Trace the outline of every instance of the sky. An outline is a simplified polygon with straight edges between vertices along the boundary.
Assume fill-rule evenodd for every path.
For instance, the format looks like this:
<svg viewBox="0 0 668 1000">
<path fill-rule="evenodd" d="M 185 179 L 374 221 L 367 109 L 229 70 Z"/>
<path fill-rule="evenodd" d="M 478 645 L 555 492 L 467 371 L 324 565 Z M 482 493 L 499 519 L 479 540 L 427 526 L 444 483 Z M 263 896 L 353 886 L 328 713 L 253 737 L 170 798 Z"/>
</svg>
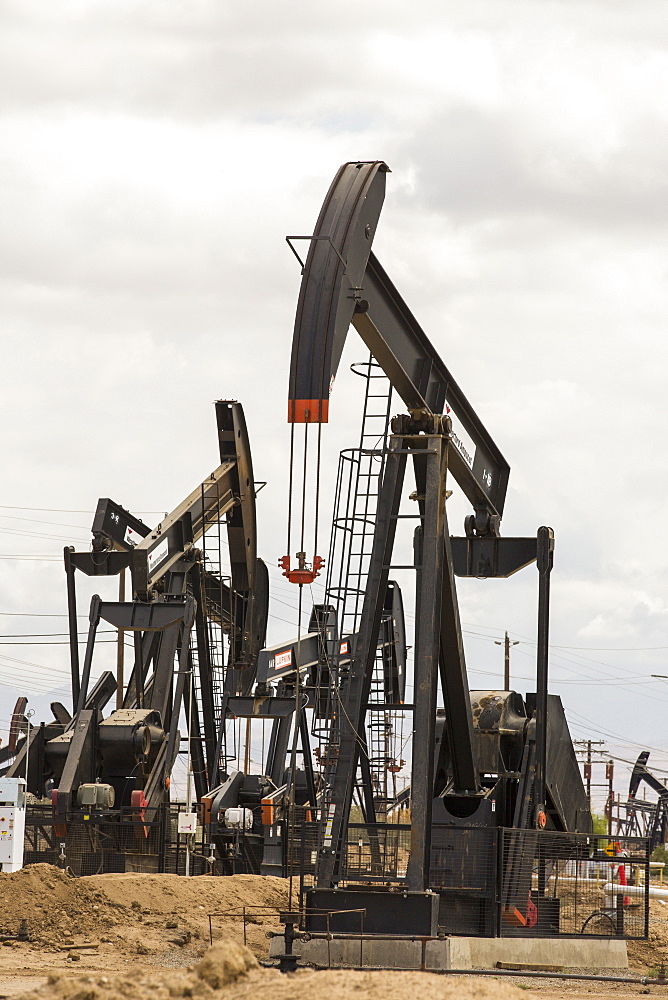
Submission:
<svg viewBox="0 0 668 1000">
<path fill-rule="evenodd" d="M 217 465 L 213 400 L 232 397 L 244 403 L 257 479 L 268 483 L 258 498 L 259 552 L 272 568 L 271 642 L 296 632 L 296 595 L 274 566 L 285 549 L 289 433 L 285 420 L 289 356 L 300 274 L 284 236 L 310 234 L 333 174 L 344 161 L 383 159 L 392 170 L 373 248 L 512 466 L 502 533 L 531 536 L 542 523 L 555 528 L 551 626 L 551 689 L 562 696 L 576 739 L 606 740 L 605 753 L 617 758 L 616 787 L 622 790 L 639 749 L 651 749 L 650 765 L 668 772 L 668 679 L 668 648 L 663 498 L 668 490 L 666 396 L 668 25 L 661 0 L 503 0 L 305 3 L 126 0 L 5 0 L 0 5 L 1 317 L 5 361 L 0 372 L 0 624 L 0 730 L 6 728 L 15 696 L 27 694 L 37 722 L 55 696 L 65 701 L 68 667 L 62 546 L 86 547 L 97 497 L 110 496 L 154 525 Z M 511 671 L 520 692 L 530 690 L 535 672 L 536 572 L 531 568 L 509 581 L 464 581 L 459 590 L 471 687 L 501 685 L 503 632 L 514 640 Z M 324 508 L 328 508 L 339 449 L 357 444 L 357 381 L 346 370 L 366 353 L 351 330 L 324 433 Z M 461 533 L 466 505 L 453 495 L 450 511 L 452 533 Z M 113 598 L 114 581 L 100 582 L 102 597 Z M 82 615 L 93 589 L 82 581 Z"/>
</svg>

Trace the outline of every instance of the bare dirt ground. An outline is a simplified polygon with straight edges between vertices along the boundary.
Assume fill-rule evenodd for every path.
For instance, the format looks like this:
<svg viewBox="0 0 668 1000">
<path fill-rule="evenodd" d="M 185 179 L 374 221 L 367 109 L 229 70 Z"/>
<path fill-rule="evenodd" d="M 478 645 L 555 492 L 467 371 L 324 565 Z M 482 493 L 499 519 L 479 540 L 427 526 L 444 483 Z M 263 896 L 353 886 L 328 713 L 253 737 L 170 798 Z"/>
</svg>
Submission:
<svg viewBox="0 0 668 1000">
<path fill-rule="evenodd" d="M 280 930 L 276 912 L 289 906 L 287 880 L 246 875 L 184 879 L 175 875 L 109 874 L 75 879 L 50 865 L 31 865 L 18 873 L 0 875 L 0 936 L 16 934 L 22 919 L 28 920 L 29 942 L 0 942 L 0 996 L 28 997 L 32 1000 L 140 1000 L 167 1000 L 173 997 L 253 997 L 258 993 L 276 1000 L 358 997 L 362 1000 L 432 1000 L 514 1000 L 534 994 L 544 1000 L 575 1000 L 595 993 L 622 1000 L 650 992 L 668 997 L 668 987 L 485 977 L 446 977 L 428 973 L 301 970 L 292 977 L 256 965 L 256 958 L 265 959 L 268 948 L 267 931 Z M 630 977 L 657 974 L 663 961 L 668 969 L 668 907 L 652 901 L 650 941 L 629 942 Z M 202 972 L 208 961 L 210 914 L 215 946 L 233 950 L 217 962 L 236 968 L 234 975 Z M 245 906 L 247 951 L 243 950 Z"/>
<path fill-rule="evenodd" d="M 16 935 L 22 919 L 27 919 L 30 942 L 7 941 L 0 945 L 0 997 L 42 983 L 49 973 L 70 977 L 88 974 L 107 975 L 163 968 L 183 968 L 196 961 L 209 945 L 209 913 L 215 939 L 221 938 L 244 943 L 243 907 L 246 907 L 246 941 L 256 955 L 266 957 L 268 946 L 267 929 L 280 930 L 276 911 L 289 905 L 287 880 L 240 875 L 223 878 L 205 876 L 187 879 L 174 875 L 131 874 L 109 874 L 73 879 L 58 868 L 38 863 L 11 874 L 0 874 L 0 935 Z"/>
</svg>

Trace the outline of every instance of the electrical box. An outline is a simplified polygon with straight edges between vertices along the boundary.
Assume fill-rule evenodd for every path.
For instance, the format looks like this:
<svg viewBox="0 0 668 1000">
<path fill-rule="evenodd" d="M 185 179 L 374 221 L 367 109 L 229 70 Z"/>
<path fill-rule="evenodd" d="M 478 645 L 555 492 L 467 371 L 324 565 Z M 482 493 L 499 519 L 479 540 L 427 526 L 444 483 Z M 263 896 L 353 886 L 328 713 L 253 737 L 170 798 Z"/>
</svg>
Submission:
<svg viewBox="0 0 668 1000">
<path fill-rule="evenodd" d="M 194 834 L 197 830 L 197 813 L 191 813 L 178 813 L 177 820 L 177 832 L 180 834 Z"/>
<path fill-rule="evenodd" d="M 23 867 L 26 809 L 26 783 L 24 778 L 12 778 L 0 777 L 0 872 L 13 872 L 19 870 Z"/>
</svg>

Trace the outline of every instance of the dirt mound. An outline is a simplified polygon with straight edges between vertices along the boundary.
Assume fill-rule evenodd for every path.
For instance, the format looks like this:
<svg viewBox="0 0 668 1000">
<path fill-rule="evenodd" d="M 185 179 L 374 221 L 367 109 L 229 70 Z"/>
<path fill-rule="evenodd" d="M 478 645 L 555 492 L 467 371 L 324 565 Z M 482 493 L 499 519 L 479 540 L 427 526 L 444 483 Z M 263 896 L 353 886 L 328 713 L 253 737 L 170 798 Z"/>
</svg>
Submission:
<svg viewBox="0 0 668 1000">
<path fill-rule="evenodd" d="M 199 979 L 206 983 L 213 989 L 217 989 L 234 981 L 251 969 L 258 967 L 258 963 L 250 951 L 236 942 L 224 940 L 210 948 L 196 967 L 196 972 Z"/>
<path fill-rule="evenodd" d="M 287 880 L 270 876 L 245 875 L 221 876 L 201 876 L 189 878 L 167 874 L 150 874 L 120 873 L 89 876 L 77 880 L 77 885 L 84 884 L 90 890 L 102 895 L 113 906 L 137 909 L 153 913 L 167 913 L 190 912 L 194 909 L 203 908 L 209 912 L 243 907 L 272 908 L 286 907 Z"/>
<path fill-rule="evenodd" d="M 142 973 L 120 977 L 92 976 L 69 978 L 51 976 L 46 984 L 38 990 L 18 995 L 17 1000 L 168 1000 L 181 997 L 205 998 L 219 996 L 229 1000 L 239 1000 L 253 996 L 271 996 L 272 1000 L 293 1000 L 297 995 L 302 1000 L 341 1000 L 352 995 L 364 1000 L 416 1000 L 495 1000 L 524 1000 L 531 995 L 509 983 L 491 979 L 445 978 L 432 973 L 300 970 L 291 975 L 284 975 L 274 970 L 260 969 L 249 950 L 230 942 L 222 942 L 208 951 L 198 965 L 185 971 Z"/>
<path fill-rule="evenodd" d="M 0 873 L 0 932 L 7 934 L 16 933 L 22 920 L 27 919 L 31 937 L 38 939 L 50 938 L 56 929 L 64 936 L 70 936 L 74 930 L 98 928 L 101 921 L 100 902 L 97 892 L 85 885 L 85 880 L 75 880 L 56 867 L 44 863 L 28 866 L 14 873 Z"/>
<path fill-rule="evenodd" d="M 276 911 L 288 905 L 287 881 L 280 878 L 244 875 L 222 877 L 204 876 L 186 879 L 175 875 L 126 873 L 72 878 L 56 867 L 37 863 L 14 873 L 0 874 L 0 933 L 15 934 L 25 918 L 33 943 L 60 948 L 91 942 L 145 955 L 201 942 L 200 949 L 209 943 L 209 914 L 216 914 L 212 918 L 214 939 L 223 935 L 243 941 L 243 910 L 246 909 L 247 941 L 260 954 L 266 954 L 265 927 L 277 925 Z"/>
<path fill-rule="evenodd" d="M 662 901 L 654 899 L 650 901 L 649 940 L 627 941 L 627 948 L 630 968 L 646 973 L 657 974 L 663 965 L 668 973 L 668 904 Z"/>
</svg>

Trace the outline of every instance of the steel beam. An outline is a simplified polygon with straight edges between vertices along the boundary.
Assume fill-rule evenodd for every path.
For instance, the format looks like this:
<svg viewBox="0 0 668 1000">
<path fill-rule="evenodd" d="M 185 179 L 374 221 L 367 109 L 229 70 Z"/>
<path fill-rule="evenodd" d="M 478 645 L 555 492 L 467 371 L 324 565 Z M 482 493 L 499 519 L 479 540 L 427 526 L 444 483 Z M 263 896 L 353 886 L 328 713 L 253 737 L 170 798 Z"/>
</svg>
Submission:
<svg viewBox="0 0 668 1000">
<path fill-rule="evenodd" d="M 536 561 L 536 537 L 525 538 L 486 536 L 474 536 L 470 537 L 451 537 L 450 541 L 455 576 L 481 579 L 492 578 L 507 578 Z"/>
<path fill-rule="evenodd" d="M 85 703 L 88 691 L 92 662 L 96 632 L 100 621 L 100 610 L 102 603 L 99 595 L 92 595 L 89 616 L 89 629 L 78 701 L 76 705 L 76 714 L 80 713 L 84 708 Z"/>
<path fill-rule="evenodd" d="M 473 505 L 502 515 L 509 476 L 509 466 L 475 411 L 375 256 L 371 252 L 363 282 L 362 299 L 353 315 L 352 323 L 409 409 L 427 409 L 434 413 L 446 413 L 446 405 L 455 419 L 453 445 L 449 459 L 449 470 Z M 457 435 L 458 425 L 469 436 L 474 449 L 472 455 L 463 435 Z"/>
<path fill-rule="evenodd" d="M 361 744 L 365 745 L 365 719 L 386 593 L 399 509 L 404 480 L 407 454 L 401 436 L 393 436 L 390 440 L 383 478 L 379 493 L 375 529 L 360 627 L 348 678 L 341 689 L 340 744 L 330 783 L 331 790 L 325 834 L 317 868 L 317 885 L 324 887 L 335 885 L 338 880 Z"/>
<path fill-rule="evenodd" d="M 553 567 L 554 535 L 552 528 L 542 526 L 537 531 L 537 564 L 539 576 L 537 644 L 536 740 L 535 803 L 537 822 L 544 822 L 539 818 L 545 813 L 547 792 L 546 784 L 547 748 L 548 665 L 549 659 L 549 615 L 550 575 Z"/>
<path fill-rule="evenodd" d="M 75 568 L 72 558 L 73 547 L 64 547 L 64 558 L 67 586 L 69 637 L 72 701 L 73 709 L 79 704 L 80 683 L 80 670 L 78 640 L 78 625 L 76 599 Z"/>
<path fill-rule="evenodd" d="M 473 731 L 472 714 L 463 642 L 446 511 L 444 509 L 444 570 L 441 588 L 441 608 L 440 667 L 447 731 L 453 770 L 453 793 L 465 795 L 476 794 L 479 786 Z M 452 446 L 448 444 L 448 459 L 451 453 Z"/>
<path fill-rule="evenodd" d="M 72 795 L 75 788 L 84 781 L 91 782 L 95 780 L 95 737 L 97 712 L 91 709 L 85 709 L 78 712 L 74 724 L 73 733 L 62 774 L 59 781 L 54 818 L 55 822 L 65 823 L 72 805 Z"/>
</svg>

